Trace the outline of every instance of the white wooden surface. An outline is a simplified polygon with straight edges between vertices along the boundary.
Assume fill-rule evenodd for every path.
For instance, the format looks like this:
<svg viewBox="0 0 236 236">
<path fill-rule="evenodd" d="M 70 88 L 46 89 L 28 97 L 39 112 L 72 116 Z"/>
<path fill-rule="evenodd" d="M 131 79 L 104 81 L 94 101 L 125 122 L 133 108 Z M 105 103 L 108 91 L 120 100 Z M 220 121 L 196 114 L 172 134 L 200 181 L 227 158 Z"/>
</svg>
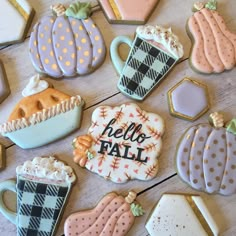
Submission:
<svg viewBox="0 0 236 236">
<path fill-rule="evenodd" d="M 0 137 L 0 142 L 7 146 L 7 168 L 0 172 L 0 181 L 15 177 L 15 169 L 17 165 L 36 156 L 56 155 L 74 168 L 78 178 L 64 212 L 56 235 L 61 236 L 63 232 L 63 225 L 66 218 L 70 213 L 95 206 L 101 197 L 112 190 L 125 195 L 131 189 L 139 192 L 144 191 L 137 199 L 146 210 L 146 214 L 142 217 L 137 218 L 133 227 L 128 235 L 133 236 L 149 235 L 144 226 L 150 212 L 163 192 L 173 192 L 196 193 L 195 191 L 182 182 L 176 174 L 174 155 L 177 142 L 184 130 L 194 124 L 170 116 L 167 104 L 167 91 L 185 76 L 189 76 L 208 85 L 210 94 L 211 106 L 210 111 L 194 123 L 206 122 L 211 111 L 224 111 L 227 120 L 236 116 L 236 69 L 217 75 L 205 76 L 194 72 L 189 66 L 188 59 L 191 43 L 185 31 L 186 20 L 192 14 L 191 10 L 194 0 L 160 0 L 148 23 L 172 27 L 173 31 L 177 34 L 184 45 L 185 51 L 184 59 L 176 66 L 159 86 L 142 102 L 138 102 L 139 106 L 148 111 L 155 112 L 162 116 L 166 122 L 166 130 L 163 141 L 164 145 L 160 159 L 160 169 L 156 178 L 149 182 L 133 181 L 123 184 L 117 184 L 105 181 L 104 179 L 77 166 L 72 162 L 72 148 L 71 143 L 74 137 L 86 133 L 90 123 L 91 114 L 96 107 L 102 105 L 119 105 L 123 103 L 133 101 L 118 92 L 116 85 L 118 77 L 111 63 L 109 55 L 109 46 L 113 38 L 118 35 L 127 35 L 132 36 L 137 26 L 123 25 L 109 25 L 101 11 L 95 12 L 92 17 L 103 33 L 108 51 L 105 61 L 101 68 L 91 75 L 69 79 L 57 80 L 47 79 L 58 89 L 70 94 L 80 94 L 86 102 L 81 128 L 66 138 L 40 148 L 29 150 L 22 150 L 7 139 Z M 21 99 L 21 91 L 28 82 L 29 78 L 35 74 L 35 70 L 31 64 L 28 53 L 28 45 L 29 37 L 23 43 L 4 47 L 0 51 L 0 59 L 4 62 L 12 94 L 0 105 L 0 123 L 5 122 L 13 108 L 15 103 Z M 221 235 L 236 236 L 235 214 L 236 208 L 236 196 L 226 197 L 218 195 L 208 195 L 200 192 L 219 226 Z M 218 8 L 231 30 L 236 32 L 236 20 L 235 16 L 236 0 L 219 0 Z M 42 16 L 50 14 L 49 6 L 59 1 L 54 0 L 29 0 L 36 11 L 33 25 Z M 16 235 L 16 228 L 0 214 L 0 231 L 2 236 L 11 236 Z M 15 209 L 15 199 L 13 194 L 6 193 L 6 201 L 11 209 Z M 121 47 L 122 56 L 127 55 L 128 47 Z M 60 3 L 72 3 L 65 0 Z"/>
</svg>

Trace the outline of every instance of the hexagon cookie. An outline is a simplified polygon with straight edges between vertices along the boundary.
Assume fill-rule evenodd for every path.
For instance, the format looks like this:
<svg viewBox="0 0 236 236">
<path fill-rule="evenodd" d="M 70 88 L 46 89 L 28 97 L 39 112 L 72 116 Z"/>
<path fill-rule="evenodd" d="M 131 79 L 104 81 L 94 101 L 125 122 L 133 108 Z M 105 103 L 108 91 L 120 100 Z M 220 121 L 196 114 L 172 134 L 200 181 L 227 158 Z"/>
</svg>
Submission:
<svg viewBox="0 0 236 236">
<path fill-rule="evenodd" d="M 145 24 L 148 19 L 153 11 L 154 11 L 155 7 L 159 1 L 160 0 L 128 0 L 130 1 L 124 0 L 98 0 L 99 4 L 100 4 L 109 23 L 120 24 Z"/>
<path fill-rule="evenodd" d="M 209 103 L 209 99 L 208 95 L 207 86 L 196 81 L 188 78 L 185 78 L 177 84 L 168 91 L 168 98 L 169 108 L 171 115 L 191 121 L 193 121 L 197 119 L 205 113 L 209 108 L 210 107 Z"/>
<path fill-rule="evenodd" d="M 196 195 L 184 194 L 164 194 L 159 201 L 156 206 L 148 220 L 146 224 L 146 228 L 148 231 L 150 236 L 154 236 L 158 235 L 165 236 L 173 235 L 190 236 L 188 235 L 195 236 L 201 235 L 208 236 L 219 235 L 219 230 L 211 215 L 203 201 L 200 196 Z"/>
<path fill-rule="evenodd" d="M 10 93 L 10 90 L 5 71 L 3 63 L 0 60 L 0 103 L 3 102 Z"/>
<path fill-rule="evenodd" d="M 1 0 L 0 3 L 0 9 L 2 9 L 2 11 L 0 15 L 0 45 L 3 45 L 15 43 L 23 41 L 27 33 L 29 27 L 32 21 L 34 14 L 34 10 L 29 4 L 26 0 Z"/>
</svg>

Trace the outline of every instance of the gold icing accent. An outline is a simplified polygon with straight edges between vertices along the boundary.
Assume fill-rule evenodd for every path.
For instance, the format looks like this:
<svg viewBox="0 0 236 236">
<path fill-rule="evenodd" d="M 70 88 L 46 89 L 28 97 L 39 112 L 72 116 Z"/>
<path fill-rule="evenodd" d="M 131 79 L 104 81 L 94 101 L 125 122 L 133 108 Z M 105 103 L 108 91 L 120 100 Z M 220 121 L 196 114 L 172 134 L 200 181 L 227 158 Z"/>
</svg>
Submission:
<svg viewBox="0 0 236 236">
<path fill-rule="evenodd" d="M 73 46 L 73 41 L 72 40 L 67 43 L 71 46 L 72 44 Z"/>
<path fill-rule="evenodd" d="M 24 19 L 25 21 L 29 21 L 28 20 L 30 16 L 19 3 L 15 0 L 9 0 L 9 1 L 19 13 Z"/>
<path fill-rule="evenodd" d="M 47 64 L 49 64 L 49 59 L 47 58 L 43 61 Z"/>
<path fill-rule="evenodd" d="M 67 53 L 68 49 L 67 51 L 67 48 L 64 48 L 63 51 L 63 53 Z"/>
<path fill-rule="evenodd" d="M 52 51 L 50 51 L 50 56 L 54 57 L 52 56 L 54 56 L 54 52 Z"/>
<path fill-rule="evenodd" d="M 71 65 L 70 61 L 66 61 L 65 64 L 66 66 L 70 66 Z"/>
<path fill-rule="evenodd" d="M 202 214 L 200 210 L 195 203 L 192 197 L 193 196 L 185 196 L 185 198 L 189 204 L 199 221 L 202 226 L 206 232 L 208 236 L 214 236 L 214 234 L 206 220 Z"/>
<path fill-rule="evenodd" d="M 89 56 L 89 51 L 85 51 L 84 54 L 84 56 Z"/>
<path fill-rule="evenodd" d="M 84 30 L 83 26 L 81 24 L 79 27 L 79 30 L 82 30 L 80 31 Z"/>
<path fill-rule="evenodd" d="M 78 33 L 75 33 L 74 36 L 76 38 L 80 37 L 79 36 Z"/>
<path fill-rule="evenodd" d="M 121 20 L 122 18 L 116 3 L 115 0 L 109 0 L 110 5 L 115 15 L 117 20 Z"/>
<path fill-rule="evenodd" d="M 36 55 L 37 60 L 38 59 L 40 58 L 40 57 L 38 53 Z"/>
<path fill-rule="evenodd" d="M 76 21 L 74 20 L 72 20 L 71 24 L 74 26 L 76 23 Z"/>
<path fill-rule="evenodd" d="M 50 19 L 50 23 L 54 23 L 54 20 L 52 19 Z"/>
<path fill-rule="evenodd" d="M 98 53 L 102 53 L 102 49 L 100 47 L 98 50 Z"/>
<path fill-rule="evenodd" d="M 48 38 L 48 42 L 50 45 L 52 41 L 51 38 Z"/>
<path fill-rule="evenodd" d="M 60 40 L 64 41 L 65 40 L 65 36 L 60 36 Z"/>
<path fill-rule="evenodd" d="M 95 36 L 95 40 L 97 41 L 101 38 L 99 36 Z"/>
<path fill-rule="evenodd" d="M 44 36 L 44 34 L 42 33 L 40 33 L 40 37 L 43 38 Z"/>
<path fill-rule="evenodd" d="M 35 39 L 34 44 L 34 46 L 37 46 L 37 41 Z"/>
<path fill-rule="evenodd" d="M 60 28 L 62 28 L 63 24 L 62 26 L 62 23 L 59 23 L 58 26 Z"/>
<path fill-rule="evenodd" d="M 82 49 L 79 45 L 77 48 L 78 52 L 79 51 Z"/>
<path fill-rule="evenodd" d="M 66 32 L 68 32 L 69 34 L 70 30 L 69 27 L 68 29 L 67 27 Z"/>
<path fill-rule="evenodd" d="M 52 66 L 51 66 L 53 70 L 57 70 L 57 65 L 56 64 L 52 64 Z"/>
<path fill-rule="evenodd" d="M 75 53 L 72 53 L 71 56 L 72 59 L 76 58 L 75 57 Z"/>
<path fill-rule="evenodd" d="M 56 43 L 56 47 L 59 48 L 60 46 L 60 44 L 58 43 Z"/>
<path fill-rule="evenodd" d="M 60 61 L 64 59 L 62 58 L 64 57 L 60 56 L 58 58 Z"/>
<path fill-rule="evenodd" d="M 81 59 L 79 60 L 80 64 L 84 63 L 84 61 L 85 60 Z"/>
<path fill-rule="evenodd" d="M 42 46 L 42 50 L 45 51 L 46 51 L 46 46 Z"/>
<path fill-rule="evenodd" d="M 82 38 L 81 41 L 82 43 L 86 43 L 86 39 L 84 38 Z"/>
<path fill-rule="evenodd" d="M 90 21 L 87 19 L 85 19 L 84 22 L 87 23 Z"/>
<path fill-rule="evenodd" d="M 91 25 L 93 26 L 91 27 L 96 28 L 96 25 L 94 24 Z"/>
<path fill-rule="evenodd" d="M 44 29 L 46 32 L 48 30 L 48 26 L 45 26 Z"/>
</svg>

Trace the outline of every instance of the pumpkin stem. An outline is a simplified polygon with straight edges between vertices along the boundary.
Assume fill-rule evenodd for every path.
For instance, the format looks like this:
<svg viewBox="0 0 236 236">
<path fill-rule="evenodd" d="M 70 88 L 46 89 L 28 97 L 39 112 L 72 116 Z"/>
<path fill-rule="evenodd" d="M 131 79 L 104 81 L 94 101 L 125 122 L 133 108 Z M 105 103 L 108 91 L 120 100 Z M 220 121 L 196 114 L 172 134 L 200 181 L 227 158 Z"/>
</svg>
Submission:
<svg viewBox="0 0 236 236">
<path fill-rule="evenodd" d="M 192 11 L 195 12 L 199 11 L 204 8 L 205 8 L 205 3 L 203 2 L 197 2 L 195 3 L 194 3 Z"/>
<path fill-rule="evenodd" d="M 212 123 L 215 128 L 220 128 L 224 126 L 224 119 L 223 114 L 216 112 L 212 113 L 211 113 L 209 117 L 210 119 L 210 123 Z"/>
<path fill-rule="evenodd" d="M 217 1 L 215 0 L 210 0 L 205 4 L 205 8 L 209 9 L 210 10 L 217 10 Z"/>
<path fill-rule="evenodd" d="M 128 195 L 125 199 L 126 202 L 130 204 L 133 203 L 137 196 L 137 193 L 133 191 L 130 191 Z"/>
<path fill-rule="evenodd" d="M 65 6 L 62 4 L 54 4 L 56 5 L 51 5 L 50 8 L 56 16 L 63 16 L 65 14 L 66 10 Z"/>
</svg>

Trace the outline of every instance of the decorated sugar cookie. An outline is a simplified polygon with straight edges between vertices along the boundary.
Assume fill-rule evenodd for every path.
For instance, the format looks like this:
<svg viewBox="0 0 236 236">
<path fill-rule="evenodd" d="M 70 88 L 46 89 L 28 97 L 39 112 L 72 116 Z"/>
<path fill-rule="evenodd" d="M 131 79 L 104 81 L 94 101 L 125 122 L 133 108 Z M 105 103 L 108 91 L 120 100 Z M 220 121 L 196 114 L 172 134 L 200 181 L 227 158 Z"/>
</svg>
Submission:
<svg viewBox="0 0 236 236">
<path fill-rule="evenodd" d="M 54 5 L 53 4 L 52 9 L 56 14 L 58 16 L 48 16 L 44 17 L 35 25 L 30 37 L 29 43 L 30 57 L 35 69 L 39 72 L 57 78 L 65 76 L 66 77 L 71 77 L 77 75 L 84 75 L 92 72 L 102 64 L 105 58 L 106 50 L 103 37 L 97 26 L 89 16 L 91 13 L 91 8 L 90 3 L 85 3 L 75 2 L 67 8 L 60 4 Z"/>
<path fill-rule="evenodd" d="M 122 183 L 132 179 L 149 180 L 156 176 L 158 169 L 158 156 L 160 155 L 162 146 L 162 136 L 164 132 L 164 124 L 162 119 L 159 115 L 141 110 L 136 104 L 125 104 L 117 107 L 104 106 L 98 107 L 93 113 L 92 118 L 92 122 L 87 135 L 77 137 L 73 142 L 74 150 L 74 161 L 83 167 L 107 179 L 117 183 Z"/>
<path fill-rule="evenodd" d="M 127 96 L 137 100 L 143 100 L 165 77 L 168 73 L 184 55 L 183 45 L 181 43 L 177 35 L 172 32 L 171 28 L 166 28 L 159 26 L 146 25 L 137 27 L 135 39 L 133 40 L 126 36 L 118 36 L 111 42 L 110 51 L 111 59 L 115 68 L 120 76 L 117 86 L 120 91 Z M 125 62 L 121 57 L 119 50 L 120 44 L 127 44 L 130 48 L 129 54 Z"/>
<path fill-rule="evenodd" d="M 100 4 L 109 23 L 131 24 L 145 24 L 148 19 L 153 11 L 154 11 L 156 6 L 159 1 L 160 0 L 128 0 L 130 1 L 124 0 L 98 0 L 99 4 Z"/>
<path fill-rule="evenodd" d="M 190 57 L 190 63 L 195 70 L 199 72 L 208 74 L 213 73 L 220 73 L 226 70 L 229 70 L 235 67 L 236 61 L 236 34 L 230 32 L 227 27 L 224 20 L 221 15 L 217 11 L 217 5 L 216 0 L 209 0 L 206 4 L 199 2 L 194 5 L 196 11 L 189 19 L 187 23 L 187 31 L 189 34 L 193 44 Z"/>
<path fill-rule="evenodd" d="M 78 128 L 79 128 L 80 124 L 82 109 L 84 103 L 80 96 L 71 96 L 50 87 L 47 81 L 40 79 L 39 74 L 30 79 L 29 83 L 23 91 L 22 94 L 24 98 L 17 104 L 8 119 L 8 121 L 0 126 L 0 134 L 9 138 L 19 146 L 25 149 L 39 147 L 61 138 L 67 135 Z"/>
<path fill-rule="evenodd" d="M 112 236 L 114 235 L 125 236 L 132 226 L 136 217 L 145 214 L 141 206 L 133 202 L 136 197 L 136 192 L 131 191 L 127 197 L 121 196 L 113 192 L 106 195 L 98 204 L 95 208 L 88 210 L 81 211 L 73 214 L 69 216 L 66 220 L 64 228 L 65 236 L 71 236 L 94 235 L 99 235 Z"/>
<path fill-rule="evenodd" d="M 6 73 L 4 67 L 3 63 L 0 60 L 0 103 L 1 103 L 9 96 L 10 92 L 10 88 L 8 82 Z"/>
<path fill-rule="evenodd" d="M 176 155 L 177 170 L 180 177 L 187 183 L 195 189 L 207 192 L 208 193 L 219 193 L 223 195 L 231 195 L 236 193 L 236 121 L 234 118 L 225 128 L 222 114 L 216 113 L 212 113 L 210 117 L 213 121 L 213 127 L 209 124 L 200 124 L 192 127 L 187 130 L 182 137 L 177 148 Z"/>
<path fill-rule="evenodd" d="M 56 228 L 60 222 L 60 218 L 72 189 L 72 186 L 76 179 L 73 169 L 69 166 L 58 160 L 54 157 L 51 156 L 47 157 L 36 157 L 32 160 L 29 160 L 20 165 L 16 168 L 17 180 L 7 180 L 0 183 L 0 212 L 17 227 L 17 236 L 31 236 L 35 235 L 54 236 L 56 235 Z M 9 210 L 4 201 L 3 194 L 6 191 L 12 191 L 16 193 L 17 197 L 17 211 L 13 212 Z"/>
<path fill-rule="evenodd" d="M 183 194 L 167 194 L 163 194 L 161 198 L 152 212 L 146 224 L 146 228 L 148 231 L 150 236 L 190 236 L 219 236 L 219 229 L 201 197 L 197 195 Z"/>
<path fill-rule="evenodd" d="M 209 97 L 208 93 L 207 86 L 195 80 L 188 78 L 184 78 L 168 91 L 168 103 L 170 112 L 173 116 L 191 121 L 193 121 L 197 119 L 207 112 L 210 106 L 209 101 Z"/>
<path fill-rule="evenodd" d="M 27 0 L 1 0 L 0 3 L 1 14 L 0 15 L 0 45 L 12 44 L 15 43 L 22 42 L 25 38 L 32 21 L 35 12 L 34 10 L 30 5 Z"/>
</svg>

